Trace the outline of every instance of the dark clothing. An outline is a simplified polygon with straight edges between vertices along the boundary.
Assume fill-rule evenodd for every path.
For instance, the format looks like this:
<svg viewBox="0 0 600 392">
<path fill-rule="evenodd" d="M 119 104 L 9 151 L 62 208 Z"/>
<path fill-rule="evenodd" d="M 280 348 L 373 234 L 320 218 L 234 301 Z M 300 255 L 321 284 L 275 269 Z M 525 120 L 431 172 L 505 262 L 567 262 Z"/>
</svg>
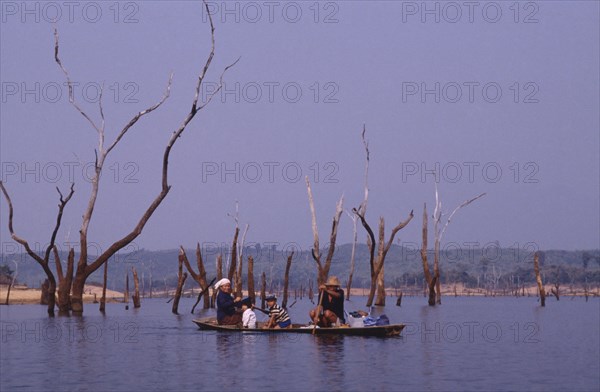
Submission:
<svg viewBox="0 0 600 392">
<path fill-rule="evenodd" d="M 217 321 L 221 324 L 226 318 L 231 321 L 231 316 L 236 315 L 236 307 L 241 307 L 241 301 L 235 302 L 233 297 L 229 294 L 219 290 L 217 297 Z M 241 315 L 240 313 L 239 321 L 241 322 Z"/>
<path fill-rule="evenodd" d="M 322 302 L 322 306 L 324 311 L 329 310 L 336 314 L 341 323 L 345 323 L 344 308 L 344 292 L 341 288 L 336 290 L 340 295 L 339 299 L 332 296 L 325 291 L 323 292 L 324 296 Z M 319 299 L 320 302 L 320 296 Z"/>
</svg>

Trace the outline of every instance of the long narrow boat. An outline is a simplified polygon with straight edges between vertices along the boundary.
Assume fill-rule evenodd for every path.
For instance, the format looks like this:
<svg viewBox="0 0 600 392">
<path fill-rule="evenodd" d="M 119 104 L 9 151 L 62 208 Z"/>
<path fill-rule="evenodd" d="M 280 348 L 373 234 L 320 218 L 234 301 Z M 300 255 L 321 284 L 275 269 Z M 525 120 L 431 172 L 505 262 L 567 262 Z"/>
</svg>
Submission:
<svg viewBox="0 0 600 392">
<path fill-rule="evenodd" d="M 361 336 L 375 336 L 380 337 L 399 336 L 405 325 L 403 324 L 391 324 L 391 325 L 364 327 L 344 327 L 316 328 L 314 335 L 338 335 Z M 241 328 L 234 325 L 218 325 L 215 318 L 208 318 L 204 319 L 196 319 L 192 321 L 198 325 L 199 329 L 226 332 L 271 333 L 296 333 L 313 334 L 313 327 L 299 324 L 292 324 L 292 328 L 284 329 L 260 329 L 261 323 L 258 324 L 259 328 L 253 329 Z"/>
</svg>

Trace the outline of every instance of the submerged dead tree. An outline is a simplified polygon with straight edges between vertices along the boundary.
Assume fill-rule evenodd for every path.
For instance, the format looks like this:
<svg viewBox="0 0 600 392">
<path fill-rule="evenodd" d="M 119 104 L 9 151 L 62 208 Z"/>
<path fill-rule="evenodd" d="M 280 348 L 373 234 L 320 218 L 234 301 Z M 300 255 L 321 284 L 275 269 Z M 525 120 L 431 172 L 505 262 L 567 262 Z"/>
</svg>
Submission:
<svg viewBox="0 0 600 392">
<path fill-rule="evenodd" d="M 248 295 L 253 305 L 255 302 L 255 291 L 254 270 L 254 260 L 252 256 L 248 256 L 248 274 L 247 281 Z"/>
<path fill-rule="evenodd" d="M 15 270 L 12 274 L 7 290 L 7 293 L 5 301 L 5 305 L 9 305 L 10 292 L 16 281 L 17 276 L 18 272 L 18 264 L 15 260 L 11 261 L 15 264 Z"/>
<path fill-rule="evenodd" d="M 33 251 L 30 246 L 28 241 L 16 234 L 13 227 L 13 217 L 14 211 L 12 201 L 2 181 L 0 181 L 0 187 L 5 198 L 9 208 L 8 221 L 8 228 L 12 239 L 23 246 L 30 257 L 34 259 L 42 268 L 45 272 L 48 283 L 48 292 L 47 311 L 50 316 L 54 316 L 56 286 L 57 286 L 55 277 L 50 268 L 49 261 L 51 251 L 54 249 L 57 234 L 60 228 L 64 209 L 74 194 L 74 184 L 71 184 L 70 193 L 65 198 L 58 187 L 56 187 L 59 197 L 59 202 L 56 223 L 51 235 L 50 241 L 42 257 Z"/>
<path fill-rule="evenodd" d="M 185 251 L 183 247 L 184 246 L 180 246 L 180 254 L 182 255 L 184 264 L 192 279 L 197 282 L 201 289 L 205 293 L 203 294 L 204 300 L 203 305 L 203 309 L 208 309 L 210 306 L 210 297 L 208 292 L 209 284 L 207 281 L 206 272 L 201 252 L 200 244 L 197 242 L 196 253 L 196 259 L 198 270 L 197 274 L 192 267 L 188 259 Z"/>
<path fill-rule="evenodd" d="M 443 226 L 440 227 L 443 214 L 442 211 L 442 203 L 440 199 L 437 187 L 437 183 L 435 183 L 435 208 L 433 216 L 434 222 L 434 233 L 435 237 L 434 244 L 434 274 L 436 278 L 436 303 L 441 305 L 441 283 L 439 266 L 440 256 L 440 245 L 447 228 L 455 214 L 462 208 L 470 204 L 476 200 L 486 195 L 486 193 L 482 193 L 471 199 L 465 201 L 454 209 Z"/>
<path fill-rule="evenodd" d="M 357 241 L 357 220 L 358 218 L 356 214 L 347 213 L 353 223 L 353 238 L 351 254 L 350 269 L 347 287 L 346 300 L 350 299 L 352 285 L 352 281 L 355 267 L 355 253 Z M 368 175 L 370 156 L 368 145 L 368 142 L 365 137 L 366 130 L 366 126 L 363 124 L 363 130 L 361 135 L 366 154 L 365 173 L 364 196 L 363 201 L 359 207 L 359 212 L 364 216 L 366 215 L 366 211 L 368 199 Z"/>
<path fill-rule="evenodd" d="M 132 267 L 132 272 L 134 283 L 134 296 L 133 294 L 132 299 L 134 306 L 134 308 L 140 308 L 141 306 L 139 283 L 138 275 L 136 270 L 135 267 Z"/>
<path fill-rule="evenodd" d="M 312 256 L 317 265 L 318 274 L 317 277 L 319 286 L 326 282 L 329 272 L 335 249 L 338 228 L 341 215 L 343 211 L 343 194 L 341 197 L 336 206 L 336 210 L 333 219 L 329 246 L 325 261 L 323 264 L 320 250 L 318 230 L 313 196 L 308 175 L 304 178 L 306 182 L 310 208 L 312 217 L 312 228 L 314 241 L 312 251 Z"/>
<path fill-rule="evenodd" d="M 178 314 L 178 308 L 180 299 L 183 291 L 183 287 L 188 275 L 187 272 L 183 272 L 184 252 L 180 251 L 178 258 L 178 282 L 176 292 L 173 300 L 172 311 L 173 314 Z"/>
<path fill-rule="evenodd" d="M 69 93 L 69 102 L 76 110 L 92 127 L 98 135 L 98 145 L 95 151 L 94 173 L 91 179 L 91 191 L 79 233 L 80 256 L 76 266 L 76 270 L 71 289 L 71 306 L 74 313 L 80 315 L 83 311 L 83 295 L 85 283 L 89 276 L 99 268 L 115 254 L 136 239 L 142 232 L 149 219 L 168 194 L 171 187 L 168 182 L 168 167 L 171 150 L 186 128 L 196 115 L 210 103 L 212 99 L 222 88 L 224 75 L 237 61 L 223 69 L 214 92 L 203 103 L 199 101 L 202 84 L 213 60 L 215 49 L 214 26 L 208 4 L 204 2 L 210 24 L 211 34 L 211 49 L 207 59 L 201 69 L 196 83 L 194 96 L 192 100 L 190 112 L 186 115 L 180 126 L 173 131 L 166 145 L 162 159 L 162 174 L 161 189 L 143 213 L 130 232 L 118 239 L 105 249 L 93 262 L 89 263 L 88 250 L 88 232 L 97 201 L 104 165 L 110 153 L 126 135 L 133 126 L 144 116 L 159 108 L 169 98 L 173 74 L 170 75 L 164 95 L 157 103 L 137 113 L 119 132 L 114 141 L 107 146 L 105 142 L 106 133 L 105 128 L 106 123 L 102 104 L 103 88 L 100 88 L 98 104 L 99 108 L 100 122 L 91 118 L 75 100 L 74 91 L 74 85 L 68 72 L 59 56 L 59 42 L 58 31 L 54 29 L 55 43 L 54 58 L 65 77 Z M 27 242 L 16 235 L 12 229 L 12 207 L 8 195 L 2 185 L 3 192 L 9 203 L 10 210 L 9 229 L 14 240 L 22 244 L 30 255 L 42 266 L 49 280 L 49 292 L 51 298 L 48 304 L 48 313 L 53 314 L 56 281 L 48 265 L 48 257 L 54 243 L 55 234 L 60 224 L 57 224 L 53 237 L 44 257 L 40 257 L 31 250 Z M 64 206 L 61 195 L 60 213 Z"/>
<path fill-rule="evenodd" d="M 99 309 L 99 311 L 103 313 L 105 312 L 106 300 L 107 277 L 107 275 L 108 262 L 107 261 L 104 265 L 103 281 L 102 294 Z M 152 298 L 152 289 L 150 289 L 150 298 Z M 149 278 L 152 279 L 152 277 Z"/>
<path fill-rule="evenodd" d="M 383 217 L 380 217 L 379 224 L 379 236 L 377 260 L 375 260 L 375 249 L 376 243 L 374 234 L 371 228 L 359 210 L 354 207 L 353 211 L 360 219 L 363 226 L 368 234 L 368 246 L 370 254 L 370 265 L 371 281 L 369 294 L 366 306 L 370 307 L 373 303 L 374 298 L 377 286 L 378 278 L 383 268 L 386 256 L 398 231 L 404 228 L 412 219 L 414 215 L 412 209 L 407 219 L 393 228 L 387 243 L 385 241 L 385 222 Z M 375 305 L 384 306 L 385 302 L 385 297 L 379 299 L 378 303 Z"/>
<path fill-rule="evenodd" d="M 58 251 L 56 246 L 54 246 L 54 256 L 56 264 L 56 268 L 59 281 L 58 286 L 58 302 L 59 312 L 62 314 L 68 313 L 71 309 L 70 293 L 72 284 L 74 267 L 74 249 L 70 248 L 67 260 L 67 269 L 64 275 Z"/>
<path fill-rule="evenodd" d="M 427 256 L 428 232 L 428 218 L 426 204 L 424 203 L 423 217 L 422 236 L 422 243 L 421 252 L 420 252 L 422 261 L 425 280 L 428 290 L 428 306 L 435 306 L 436 302 L 436 294 L 435 289 L 437 280 L 439 279 L 439 275 L 433 275 L 432 277 L 429 267 Z M 439 272 L 439 268 L 437 271 Z"/>
<path fill-rule="evenodd" d="M 288 296 L 289 280 L 289 276 L 292 260 L 294 255 L 294 251 L 293 251 L 288 255 L 287 259 L 285 272 L 284 279 L 284 284 L 282 306 L 283 308 L 287 308 Z"/>
<path fill-rule="evenodd" d="M 542 307 L 545 307 L 545 301 L 546 295 L 542 280 L 540 273 L 539 258 L 539 252 L 535 252 L 534 257 L 534 271 L 538 288 L 539 295 Z"/>
</svg>

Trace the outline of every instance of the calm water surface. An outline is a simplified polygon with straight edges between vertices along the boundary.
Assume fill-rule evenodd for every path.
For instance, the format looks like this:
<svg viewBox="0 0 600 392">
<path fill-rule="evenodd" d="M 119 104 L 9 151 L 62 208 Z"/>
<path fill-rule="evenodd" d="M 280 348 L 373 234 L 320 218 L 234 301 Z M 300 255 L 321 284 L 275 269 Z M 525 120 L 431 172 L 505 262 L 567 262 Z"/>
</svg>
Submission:
<svg viewBox="0 0 600 392">
<path fill-rule="evenodd" d="M 48 318 L 42 305 L 0 306 L 1 341 L 0 358 L 0 391 L 189 391 L 275 391 L 365 391 L 457 391 L 596 391 L 600 390 L 600 299 L 563 298 L 558 302 L 549 298 L 546 308 L 541 308 L 535 298 L 444 298 L 444 305 L 432 308 L 426 306 L 426 298 L 404 298 L 402 307 L 389 305 L 376 311 L 387 314 L 392 321 L 408 324 L 400 338 L 324 337 L 305 335 L 260 335 L 202 332 L 191 322 L 193 299 L 181 299 L 179 316 L 172 315 L 164 299 L 145 300 L 139 310 L 125 310 L 123 304 L 108 304 L 106 318 L 99 313 L 96 305 L 87 304 L 83 318 L 65 317 Z M 311 302 L 304 300 L 296 303 L 289 311 L 295 322 L 305 322 Z M 347 310 L 362 309 L 366 299 L 357 297 L 346 305 Z M 201 317 L 213 315 L 213 311 L 202 311 Z M 265 318 L 257 311 L 258 319 Z"/>
</svg>

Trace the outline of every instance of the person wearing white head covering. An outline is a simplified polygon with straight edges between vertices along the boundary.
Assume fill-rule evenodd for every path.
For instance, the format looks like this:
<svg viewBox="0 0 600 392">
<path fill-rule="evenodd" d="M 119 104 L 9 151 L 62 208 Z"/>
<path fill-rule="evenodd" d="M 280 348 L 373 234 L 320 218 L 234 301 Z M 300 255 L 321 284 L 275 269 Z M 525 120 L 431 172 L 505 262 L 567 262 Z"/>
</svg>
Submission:
<svg viewBox="0 0 600 392">
<path fill-rule="evenodd" d="M 231 293 L 232 292 L 230 279 L 224 278 L 215 283 L 214 288 L 218 291 L 216 303 L 217 303 L 217 321 L 219 325 L 232 325 L 241 324 L 242 320 L 242 314 L 238 308 L 241 308 L 241 298 L 236 298 L 234 299 Z"/>
</svg>

